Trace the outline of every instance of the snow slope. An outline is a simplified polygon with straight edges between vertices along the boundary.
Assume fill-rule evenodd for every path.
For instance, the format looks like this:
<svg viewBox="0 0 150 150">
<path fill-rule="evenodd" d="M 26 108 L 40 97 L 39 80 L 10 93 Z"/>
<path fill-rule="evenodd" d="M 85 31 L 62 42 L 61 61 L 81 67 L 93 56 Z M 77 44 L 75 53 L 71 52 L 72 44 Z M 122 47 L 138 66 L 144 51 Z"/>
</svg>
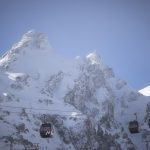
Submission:
<svg viewBox="0 0 150 150">
<path fill-rule="evenodd" d="M 150 86 L 148 86 L 144 88 L 140 90 L 138 91 L 145 96 L 150 96 Z"/>
<path fill-rule="evenodd" d="M 19 150 L 28 147 L 33 148 L 37 147 L 42 150 L 56 150 L 60 149 L 71 150 L 124 150 L 146 149 L 144 140 L 149 136 L 149 129 L 147 124 L 150 114 L 150 98 L 143 96 L 133 89 L 124 81 L 116 77 L 112 69 L 103 63 L 102 58 L 95 52 L 89 54 L 83 59 L 79 57 L 73 60 L 70 60 L 57 54 L 51 47 L 46 36 L 44 34 L 32 31 L 30 31 L 22 37 L 21 41 L 13 46 L 11 50 L 6 53 L 0 60 L 0 129 L 0 149 L 15 149 Z M 52 122 L 55 131 L 53 139 L 42 139 L 39 133 L 39 129 L 44 120 L 43 114 L 46 114 L 46 120 Z M 128 122 L 135 119 L 135 112 L 140 126 L 140 133 L 131 135 L 128 130 Z"/>
</svg>

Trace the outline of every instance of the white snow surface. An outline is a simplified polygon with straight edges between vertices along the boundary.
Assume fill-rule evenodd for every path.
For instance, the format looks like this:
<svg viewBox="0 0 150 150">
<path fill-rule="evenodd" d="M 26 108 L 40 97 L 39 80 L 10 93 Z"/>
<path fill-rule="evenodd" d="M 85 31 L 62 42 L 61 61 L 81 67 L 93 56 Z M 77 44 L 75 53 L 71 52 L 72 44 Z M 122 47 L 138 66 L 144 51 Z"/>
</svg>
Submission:
<svg viewBox="0 0 150 150">
<path fill-rule="evenodd" d="M 143 94 L 145 96 L 150 96 L 150 86 L 148 86 L 144 88 L 140 90 L 139 89 L 139 93 Z"/>
</svg>

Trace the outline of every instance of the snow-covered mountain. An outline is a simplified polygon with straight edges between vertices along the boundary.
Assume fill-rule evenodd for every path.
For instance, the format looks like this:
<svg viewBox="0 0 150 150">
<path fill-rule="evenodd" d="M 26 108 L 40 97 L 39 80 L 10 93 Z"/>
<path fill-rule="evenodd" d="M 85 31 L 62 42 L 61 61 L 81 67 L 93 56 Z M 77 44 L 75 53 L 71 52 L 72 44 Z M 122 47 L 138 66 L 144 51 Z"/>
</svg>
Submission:
<svg viewBox="0 0 150 150">
<path fill-rule="evenodd" d="M 150 96 L 150 86 L 148 86 L 144 88 L 140 90 L 138 91 L 145 96 Z"/>
<path fill-rule="evenodd" d="M 76 59 L 72 60 L 66 58 L 58 55 L 51 47 L 45 35 L 41 33 L 30 31 L 23 36 L 20 42 L 14 45 L 11 50 L 6 53 L 0 60 L 0 129 L 0 149 L 12 149 L 19 150 L 32 148 L 33 150 L 37 147 L 42 150 L 125 150 L 142 150 L 146 149 L 145 142 L 150 134 L 150 130 L 147 124 L 150 113 L 150 97 L 145 97 L 133 89 L 124 81 L 116 77 L 112 69 L 103 63 L 101 57 L 94 52 L 89 54 L 84 58 L 77 57 Z M 54 125 L 54 134 L 53 138 L 47 139 L 42 139 L 39 133 L 39 129 L 44 120 L 43 114 L 46 114 L 46 120 Z M 135 119 L 135 112 L 140 126 L 140 133 L 132 135 L 128 130 L 128 122 Z"/>
</svg>

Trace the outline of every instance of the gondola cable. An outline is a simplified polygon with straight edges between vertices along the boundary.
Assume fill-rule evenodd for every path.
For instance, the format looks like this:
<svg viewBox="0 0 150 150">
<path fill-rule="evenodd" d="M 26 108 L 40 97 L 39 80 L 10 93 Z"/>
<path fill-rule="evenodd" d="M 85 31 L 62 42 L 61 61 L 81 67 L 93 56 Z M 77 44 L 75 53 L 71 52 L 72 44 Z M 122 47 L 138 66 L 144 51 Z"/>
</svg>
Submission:
<svg viewBox="0 0 150 150">
<path fill-rule="evenodd" d="M 28 107 L 14 106 L 0 105 L 0 108 L 5 107 L 6 109 L 6 107 L 10 108 L 19 109 L 25 109 L 38 110 L 43 110 L 50 111 L 53 112 L 51 111 L 65 112 L 74 112 L 75 111 L 76 113 L 76 110 L 72 111 L 66 110 L 52 109 L 40 108 Z M 80 113 L 82 112 L 77 112 Z"/>
<path fill-rule="evenodd" d="M 78 116 L 82 116 L 82 114 L 78 114 L 74 115 L 70 114 L 61 114 L 61 116 L 67 116 L 65 117 L 69 116 L 67 117 L 71 116 L 70 117 Z M 14 113 L 19 114 L 23 112 L 19 112 L 7 110 L 2 110 L 4 114 L 5 112 L 8 113 L 6 112 L 10 113 Z M 25 112 L 26 114 L 37 115 L 43 115 L 43 113 L 31 112 Z M 50 114 L 53 115 L 59 115 L 57 114 Z M 45 113 L 48 114 L 50 113 Z"/>
</svg>

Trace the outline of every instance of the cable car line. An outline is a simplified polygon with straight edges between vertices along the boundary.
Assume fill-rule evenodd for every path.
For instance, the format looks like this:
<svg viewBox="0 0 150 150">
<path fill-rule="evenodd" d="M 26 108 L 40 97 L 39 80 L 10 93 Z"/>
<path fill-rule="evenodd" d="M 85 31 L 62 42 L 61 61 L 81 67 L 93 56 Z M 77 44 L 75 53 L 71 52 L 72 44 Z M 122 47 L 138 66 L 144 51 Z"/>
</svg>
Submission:
<svg viewBox="0 0 150 150">
<path fill-rule="evenodd" d="M 25 112 L 26 114 L 39 115 L 43 115 L 43 113 L 29 112 Z M 72 114 L 65 115 L 67 114 L 61 114 L 61 116 L 72 116 L 70 117 L 77 116 L 81 116 L 81 114 L 71 115 Z M 2 110 L 4 111 L 8 111 L 10 113 L 14 113 L 19 114 L 23 112 L 18 112 L 6 110 Z M 46 111 L 46 115 L 59 115 L 57 114 L 48 114 Z"/>
<path fill-rule="evenodd" d="M 61 112 L 59 113 L 64 112 L 76 112 L 77 114 L 75 115 L 79 115 L 77 116 L 82 115 L 81 112 L 73 111 L 66 110 L 52 109 L 41 108 L 27 107 L 15 106 L 1 105 L 0 104 L 0 108 L 5 108 L 3 107 L 7 108 L 20 109 L 36 110 L 46 111 L 51 112 Z M 121 114 L 120 112 L 120 114 L 116 112 L 113 114 L 116 115 L 129 116 L 133 116 L 134 113 L 127 113 Z M 143 111 L 139 111 L 142 112 L 142 113 L 138 113 L 140 112 L 136 113 L 137 114 L 139 115 L 137 116 L 142 115 L 143 112 L 144 115 Z"/>
<path fill-rule="evenodd" d="M 134 113 L 114 113 L 114 115 L 116 115 L 121 116 L 119 115 L 124 116 L 133 116 Z M 144 112 L 140 111 L 143 113 L 135 113 L 139 115 L 138 116 L 144 115 L 146 112 Z"/>
<path fill-rule="evenodd" d="M 53 112 L 51 111 L 64 112 L 75 112 L 80 113 L 82 112 L 72 111 L 66 110 L 52 109 L 40 108 L 26 107 L 16 106 L 12 106 L 0 105 L 0 108 L 5 107 L 17 109 L 19 108 L 20 109 L 25 109 L 38 110 L 43 110 L 50 111 Z"/>
<path fill-rule="evenodd" d="M 82 115 L 84 115 L 80 113 L 82 112 L 72 111 L 66 110 L 52 109 L 41 108 L 27 107 L 15 106 L 1 105 L 0 104 L 0 108 L 5 108 L 3 107 L 7 108 L 20 109 L 36 110 L 46 111 L 51 112 L 61 112 L 59 113 L 64 112 L 76 112 L 77 113 L 76 116 L 79 115 L 77 116 Z M 120 112 L 120 114 L 116 112 L 113 114 L 116 115 L 129 116 L 133 116 L 134 113 L 127 113 L 121 114 Z M 142 111 L 139 112 L 135 114 L 138 114 L 138 117 L 140 114 L 140 116 L 144 114 L 144 112 Z M 140 113 L 141 112 L 143 113 Z"/>
<path fill-rule="evenodd" d="M 62 116 L 69 116 L 73 117 L 78 116 L 83 116 L 81 114 L 77 114 L 73 115 L 69 114 L 59 114 Z M 43 113 L 38 113 L 34 112 L 36 113 L 32 112 L 25 112 L 26 114 L 39 115 L 43 115 Z M 8 110 L 3 110 L 3 111 L 8 111 L 10 113 L 14 113 L 19 114 L 23 112 L 10 111 Z M 59 115 L 57 114 L 49 114 L 52 115 Z M 50 115 L 47 113 L 46 111 L 46 115 Z M 6 112 L 2 112 L 4 113 Z"/>
</svg>

